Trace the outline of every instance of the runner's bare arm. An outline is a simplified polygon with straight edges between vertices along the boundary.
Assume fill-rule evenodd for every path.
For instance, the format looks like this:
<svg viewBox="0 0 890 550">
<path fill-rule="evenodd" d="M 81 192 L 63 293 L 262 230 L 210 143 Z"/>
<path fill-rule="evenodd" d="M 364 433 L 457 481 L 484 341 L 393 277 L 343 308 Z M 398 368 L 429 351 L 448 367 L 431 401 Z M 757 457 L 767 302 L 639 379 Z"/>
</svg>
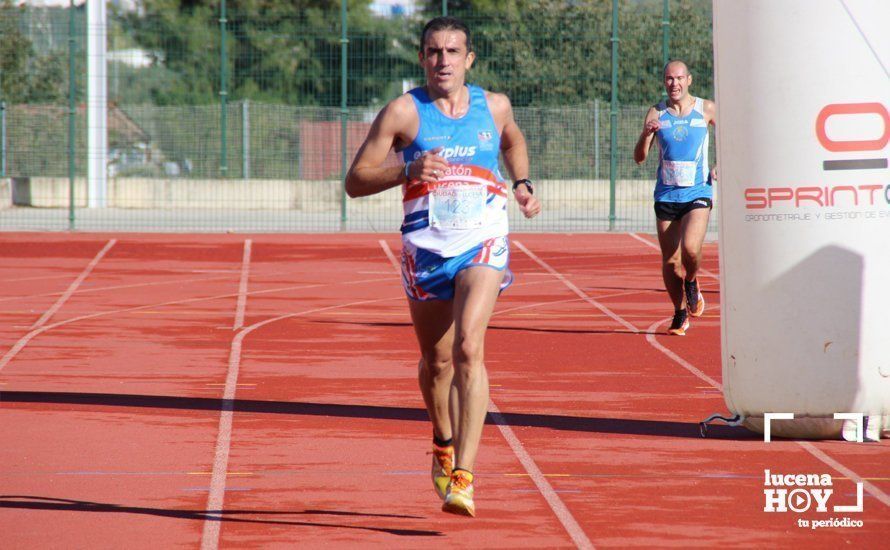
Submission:
<svg viewBox="0 0 890 550">
<path fill-rule="evenodd" d="M 658 120 L 658 112 L 654 107 L 650 107 L 645 119 L 643 129 L 634 149 L 634 159 L 636 163 L 641 164 L 646 160 L 649 151 L 654 141 L 654 137 L 655 133 L 660 127 Z"/>
<path fill-rule="evenodd" d="M 409 110 L 414 108 L 407 102 L 411 99 L 403 96 L 389 103 L 376 117 L 363 144 L 360 148 L 346 177 L 345 188 L 349 197 L 358 197 L 372 195 L 406 182 L 404 166 L 383 166 L 389 151 L 396 145 L 406 126 L 405 117 L 410 116 Z"/>
<path fill-rule="evenodd" d="M 716 126 L 716 106 L 715 102 L 708 100 L 704 100 L 704 113 L 707 120 L 709 124 Z"/>
<path fill-rule="evenodd" d="M 487 100 L 501 138 L 501 148 L 505 165 L 509 172 L 511 177 L 515 180 L 528 178 L 529 172 L 529 163 L 527 145 L 523 134 L 514 119 L 511 103 L 507 96 L 502 94 L 487 92 Z"/>
<path fill-rule="evenodd" d="M 358 197 L 372 195 L 415 179 L 426 181 L 434 181 L 443 174 L 448 165 L 447 161 L 437 154 L 441 148 L 426 151 L 421 157 L 406 164 L 395 166 L 383 166 L 389 151 L 395 146 L 407 147 L 419 130 L 419 119 L 411 98 L 406 94 L 390 102 L 378 115 L 373 124 L 365 141 L 359 150 L 347 175 L 345 187 L 349 197 Z"/>
<path fill-rule="evenodd" d="M 704 100 L 704 113 L 707 120 L 709 124 L 716 126 L 716 106 L 715 102 L 708 100 Z M 717 167 L 716 163 L 710 170 L 710 177 L 711 181 L 717 181 Z"/>
<path fill-rule="evenodd" d="M 506 168 L 514 180 L 525 179 L 529 177 L 529 162 L 527 146 L 523 133 L 515 121 L 510 101 L 506 95 L 486 92 L 488 104 L 501 138 L 501 150 Z M 525 184 L 520 184 L 515 189 L 514 196 L 524 216 L 531 219 L 541 211 L 541 204 Z"/>
</svg>

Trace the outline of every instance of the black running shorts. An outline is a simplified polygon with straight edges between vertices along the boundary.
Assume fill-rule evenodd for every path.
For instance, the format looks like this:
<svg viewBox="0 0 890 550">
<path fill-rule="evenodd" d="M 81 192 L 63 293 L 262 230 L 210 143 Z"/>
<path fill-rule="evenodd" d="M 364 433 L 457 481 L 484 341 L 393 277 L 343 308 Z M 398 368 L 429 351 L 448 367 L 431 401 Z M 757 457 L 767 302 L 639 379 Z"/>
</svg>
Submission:
<svg viewBox="0 0 890 550">
<path fill-rule="evenodd" d="M 712 200 L 709 198 L 699 198 L 689 202 L 655 202 L 654 207 L 656 216 L 658 220 L 667 221 L 674 221 L 682 219 L 686 214 L 692 210 L 702 208 L 712 209 Z"/>
</svg>

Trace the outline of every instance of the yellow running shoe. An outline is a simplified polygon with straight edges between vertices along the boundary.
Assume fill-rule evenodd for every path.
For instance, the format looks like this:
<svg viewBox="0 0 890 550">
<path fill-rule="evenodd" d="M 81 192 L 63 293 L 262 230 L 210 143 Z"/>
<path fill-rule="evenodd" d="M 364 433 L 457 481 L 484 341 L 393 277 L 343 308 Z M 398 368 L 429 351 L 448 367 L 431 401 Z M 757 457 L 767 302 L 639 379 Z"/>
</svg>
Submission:
<svg viewBox="0 0 890 550">
<path fill-rule="evenodd" d="M 465 470 L 455 470 L 452 474 L 451 479 L 442 509 L 444 512 L 471 517 L 475 517 L 473 474 Z"/>
<path fill-rule="evenodd" d="M 435 490 L 440 498 L 444 500 L 446 495 L 448 485 L 451 479 L 454 461 L 454 447 L 450 445 L 445 447 L 439 447 L 434 442 L 432 454 L 433 455 L 431 475 Z"/>
</svg>

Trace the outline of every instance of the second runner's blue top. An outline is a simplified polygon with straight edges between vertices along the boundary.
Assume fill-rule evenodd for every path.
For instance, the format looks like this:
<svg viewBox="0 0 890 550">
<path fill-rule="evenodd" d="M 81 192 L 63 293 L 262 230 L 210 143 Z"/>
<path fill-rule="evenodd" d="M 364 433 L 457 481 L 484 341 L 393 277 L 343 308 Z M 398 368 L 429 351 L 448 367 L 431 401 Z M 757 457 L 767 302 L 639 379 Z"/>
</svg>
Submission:
<svg viewBox="0 0 890 550">
<path fill-rule="evenodd" d="M 691 112 L 685 117 L 679 117 L 672 114 L 663 100 L 656 106 L 660 128 L 656 133 L 659 150 L 659 164 L 654 197 L 657 202 L 690 202 L 700 198 L 712 198 L 708 152 L 709 137 L 708 124 L 704 117 L 704 101 L 700 98 L 695 98 L 695 103 Z"/>
</svg>

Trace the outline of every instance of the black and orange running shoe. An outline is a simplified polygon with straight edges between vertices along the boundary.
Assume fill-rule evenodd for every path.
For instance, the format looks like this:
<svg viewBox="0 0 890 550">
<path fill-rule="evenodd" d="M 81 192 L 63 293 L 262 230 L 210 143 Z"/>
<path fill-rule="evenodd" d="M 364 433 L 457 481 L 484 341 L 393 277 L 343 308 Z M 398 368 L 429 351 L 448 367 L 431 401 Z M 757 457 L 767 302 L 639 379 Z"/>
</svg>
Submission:
<svg viewBox="0 0 890 550">
<path fill-rule="evenodd" d="M 689 322 L 686 309 L 682 309 L 675 312 L 670 328 L 668 330 L 668 334 L 680 336 L 684 336 L 686 334 L 686 330 L 690 327 L 690 322 Z"/>
<path fill-rule="evenodd" d="M 705 307 L 705 300 L 700 290 L 696 279 L 692 281 L 684 281 L 684 287 L 686 298 L 688 315 L 692 317 L 699 317 L 703 314 Z"/>
</svg>

